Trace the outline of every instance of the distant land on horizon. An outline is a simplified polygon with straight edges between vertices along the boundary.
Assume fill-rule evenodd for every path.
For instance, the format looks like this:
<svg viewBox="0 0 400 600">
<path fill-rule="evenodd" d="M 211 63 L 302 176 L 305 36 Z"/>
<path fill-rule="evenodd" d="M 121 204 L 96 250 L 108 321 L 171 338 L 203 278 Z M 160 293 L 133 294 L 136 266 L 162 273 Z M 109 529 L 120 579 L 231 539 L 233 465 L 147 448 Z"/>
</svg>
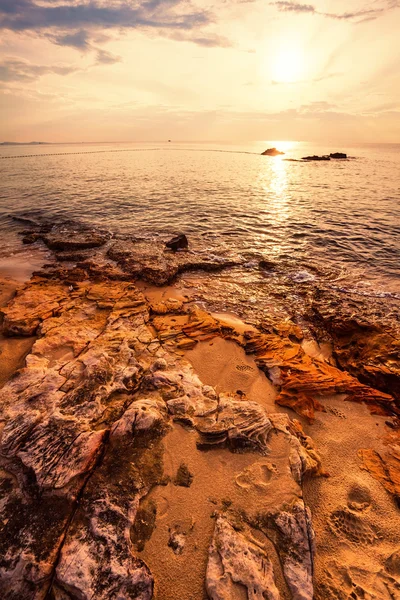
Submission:
<svg viewBox="0 0 400 600">
<path fill-rule="evenodd" d="M 223 144 L 228 145 L 244 143 L 246 144 L 250 143 L 279 144 L 290 142 L 297 144 L 305 144 L 319 146 L 323 145 L 327 147 L 329 146 L 342 147 L 385 146 L 400 147 L 400 142 L 379 142 L 375 141 L 353 142 L 343 142 L 339 144 L 309 140 L 285 140 L 237 140 L 175 140 L 173 144 Z M 111 141 L 80 141 L 44 142 L 40 141 L 22 142 L 8 141 L 0 142 L 0 147 L 13 146 L 34 146 L 57 145 L 90 145 L 113 144 L 154 144 L 167 143 L 167 140 L 115 140 Z"/>
<path fill-rule="evenodd" d="M 1 141 L 0 146 L 9 146 L 32 145 L 50 145 L 53 143 L 49 142 L 38 142 L 34 141 L 30 142 L 13 142 L 5 141 L 7 142 L 2 142 Z"/>
</svg>

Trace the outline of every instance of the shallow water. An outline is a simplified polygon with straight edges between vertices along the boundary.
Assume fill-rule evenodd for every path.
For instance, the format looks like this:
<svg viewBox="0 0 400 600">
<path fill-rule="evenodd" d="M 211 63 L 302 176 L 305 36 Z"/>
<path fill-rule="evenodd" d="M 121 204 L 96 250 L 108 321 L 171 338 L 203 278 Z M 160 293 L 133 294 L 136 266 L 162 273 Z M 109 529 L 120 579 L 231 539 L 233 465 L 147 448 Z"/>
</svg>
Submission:
<svg viewBox="0 0 400 600">
<path fill-rule="evenodd" d="M 180 232 L 213 237 L 213 244 L 219 240 L 239 253 L 254 251 L 274 260 L 292 260 L 298 265 L 292 280 L 299 283 L 315 276 L 309 265 L 319 265 L 326 270 L 352 277 L 361 292 L 382 294 L 400 291 L 400 145 L 391 145 L 336 148 L 308 144 L 267 142 L 243 146 L 199 144 L 95 144 L 0 147 L 0 228 L 2 235 L 0 260 L 24 253 L 17 232 L 22 224 L 13 222 L 12 217 L 75 219 L 100 225 L 113 231 L 143 235 Z M 351 159 L 317 163 L 290 162 L 283 159 L 338 151 L 346 151 Z M 260 157 L 260 151 L 274 144 L 286 151 L 285 157 Z"/>
</svg>

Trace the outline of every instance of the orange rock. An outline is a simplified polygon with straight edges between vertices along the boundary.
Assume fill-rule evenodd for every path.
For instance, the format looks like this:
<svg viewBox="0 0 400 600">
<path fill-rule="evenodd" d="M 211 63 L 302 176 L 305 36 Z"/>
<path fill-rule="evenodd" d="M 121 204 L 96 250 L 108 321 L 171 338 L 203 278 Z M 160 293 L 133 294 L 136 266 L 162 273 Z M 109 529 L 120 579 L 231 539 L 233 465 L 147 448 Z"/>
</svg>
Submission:
<svg viewBox="0 0 400 600">
<path fill-rule="evenodd" d="M 356 378 L 337 368 L 306 354 L 300 344 L 292 341 L 288 336 L 291 328 L 283 327 L 284 332 L 282 336 L 275 333 L 262 333 L 250 330 L 243 334 L 204 311 L 195 308 L 186 316 L 178 317 L 173 321 L 167 317 L 154 317 L 153 324 L 161 341 L 169 340 L 171 344 L 184 349 L 188 339 L 202 341 L 217 336 L 232 340 L 243 346 L 247 354 L 253 354 L 257 364 L 281 390 L 276 403 L 291 408 L 301 415 L 313 422 L 316 410 L 324 410 L 320 396 L 336 394 L 346 394 L 348 400 L 367 403 L 372 414 L 395 414 L 399 411 L 390 395 L 360 383 Z"/>
<path fill-rule="evenodd" d="M 386 449 L 382 452 L 378 452 L 372 449 L 360 449 L 357 454 L 362 461 L 361 468 L 368 471 L 372 476 L 382 484 L 387 491 L 394 495 L 396 502 L 400 505 L 400 430 L 397 429 L 388 433 L 385 437 L 384 441 L 386 445 Z"/>
<path fill-rule="evenodd" d="M 304 394 L 295 395 L 286 393 L 283 391 L 278 396 L 275 401 L 278 405 L 289 407 L 297 413 L 307 418 L 312 423 L 315 418 L 315 411 L 327 412 L 325 408 L 319 401 L 314 399 L 311 397 Z"/>
</svg>

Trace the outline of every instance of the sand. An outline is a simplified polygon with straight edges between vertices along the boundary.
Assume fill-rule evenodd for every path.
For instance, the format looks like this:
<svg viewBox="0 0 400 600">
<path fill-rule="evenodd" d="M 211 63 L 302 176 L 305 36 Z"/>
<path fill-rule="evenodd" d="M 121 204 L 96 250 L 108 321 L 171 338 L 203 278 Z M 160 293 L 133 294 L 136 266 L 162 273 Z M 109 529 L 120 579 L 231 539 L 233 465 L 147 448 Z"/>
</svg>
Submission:
<svg viewBox="0 0 400 600">
<path fill-rule="evenodd" d="M 15 282 L 22 283 L 30 279 L 33 272 L 40 269 L 46 261 L 50 261 L 50 257 L 49 253 L 45 248 L 35 245 L 30 247 L 27 251 L 22 254 L 15 254 L 10 258 L 0 258 L 0 277 L 2 278 L 11 280 Z"/>
<path fill-rule="evenodd" d="M 36 338 L 35 337 L 9 338 L 0 333 L 0 388 L 10 378 L 15 371 L 23 366 L 25 357 L 29 353 Z M 3 277 L 0 280 L 0 309 L 8 303 L 14 295 L 16 291 L 21 284 L 17 281 Z"/>
<path fill-rule="evenodd" d="M 320 453 L 324 466 L 330 474 L 330 478 L 314 478 L 305 483 L 304 490 L 305 501 L 311 508 L 317 544 L 315 564 L 315 581 L 324 581 L 329 571 L 335 580 L 335 564 L 347 572 L 348 579 L 361 586 L 371 595 L 384 585 L 375 580 L 374 575 L 382 569 L 382 563 L 398 546 L 399 517 L 398 510 L 393 499 L 376 480 L 359 467 L 361 462 L 357 456 L 358 449 L 366 447 L 382 450 L 383 429 L 386 417 L 371 415 L 365 405 L 343 401 L 341 396 L 323 399 L 328 412 L 317 414 L 316 421 L 308 429 Z"/>
<path fill-rule="evenodd" d="M 181 598 L 187 600 L 207 600 L 204 584 L 209 545 L 213 532 L 215 511 L 227 508 L 232 504 L 248 511 L 276 506 L 286 501 L 290 502 L 299 489 L 288 474 L 284 474 L 287 462 L 288 447 L 281 435 L 275 435 L 271 441 L 271 452 L 266 458 L 253 453 L 233 454 L 228 449 L 215 449 L 208 451 L 201 451 L 196 448 L 196 433 L 175 424 L 164 440 L 164 474 L 174 479 L 180 465 L 184 462 L 194 477 L 190 487 L 177 486 L 172 482 L 165 486 L 158 486 L 146 497 L 145 504 L 155 506 L 157 511 L 155 528 L 150 539 L 139 556 L 145 560 L 155 577 L 155 600 L 174 600 Z M 252 531 L 256 540 L 267 547 L 281 586 L 285 589 L 284 580 L 280 573 L 279 562 L 272 545 L 262 534 Z M 173 533 L 182 534 L 185 543 L 182 554 L 176 554 L 169 545 Z M 283 486 L 275 486 L 279 476 Z"/>
<path fill-rule="evenodd" d="M 215 387 L 218 392 L 244 393 L 249 400 L 255 401 L 274 412 L 278 412 L 274 401 L 276 394 L 274 387 L 264 374 L 258 368 L 253 357 L 245 354 L 244 350 L 234 342 L 220 338 L 215 338 L 208 342 L 200 342 L 191 350 L 186 353 L 186 357 L 193 366 L 203 383 Z"/>
</svg>

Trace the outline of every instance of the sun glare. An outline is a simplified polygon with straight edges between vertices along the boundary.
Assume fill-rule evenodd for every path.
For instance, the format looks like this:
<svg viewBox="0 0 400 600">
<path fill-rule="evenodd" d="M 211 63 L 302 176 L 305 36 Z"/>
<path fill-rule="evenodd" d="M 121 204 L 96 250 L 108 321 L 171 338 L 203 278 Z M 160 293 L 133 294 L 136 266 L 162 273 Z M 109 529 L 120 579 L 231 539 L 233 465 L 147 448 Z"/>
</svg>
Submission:
<svg viewBox="0 0 400 600">
<path fill-rule="evenodd" d="M 294 150 L 299 143 L 299 142 L 291 140 L 269 140 L 267 141 L 263 141 L 263 146 L 268 147 L 274 147 L 286 153 L 287 153 Z"/>
<path fill-rule="evenodd" d="M 302 78 L 304 71 L 304 59 L 302 50 L 298 47 L 290 46 L 281 46 L 276 52 L 272 59 L 272 80 L 281 83 L 292 83 L 298 81 Z"/>
</svg>

